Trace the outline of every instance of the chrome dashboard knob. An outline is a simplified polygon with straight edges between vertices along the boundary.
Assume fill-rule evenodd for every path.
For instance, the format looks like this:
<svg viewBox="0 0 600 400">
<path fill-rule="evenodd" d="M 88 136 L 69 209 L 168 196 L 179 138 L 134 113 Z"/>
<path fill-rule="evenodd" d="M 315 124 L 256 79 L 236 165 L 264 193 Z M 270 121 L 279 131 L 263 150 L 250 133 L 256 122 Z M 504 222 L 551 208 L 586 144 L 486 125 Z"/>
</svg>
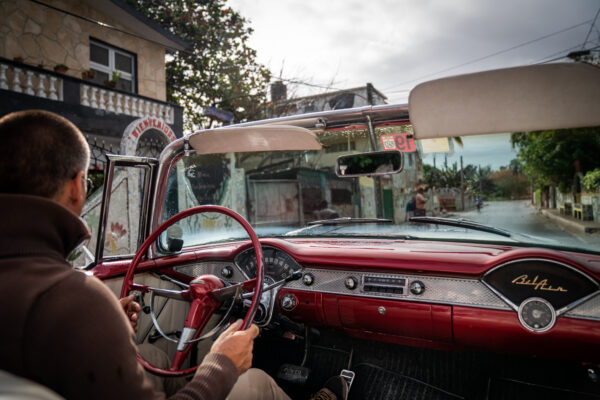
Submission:
<svg viewBox="0 0 600 400">
<path fill-rule="evenodd" d="M 281 298 L 281 302 L 280 304 L 282 309 L 289 311 L 293 310 L 296 307 L 297 303 L 296 297 L 290 294 L 286 294 Z"/>
<path fill-rule="evenodd" d="M 414 295 L 421 295 L 425 290 L 425 286 L 423 282 L 417 280 L 410 282 L 410 286 L 409 288 L 410 292 Z"/>
<path fill-rule="evenodd" d="M 309 286 L 313 284 L 314 282 L 314 275 L 310 273 L 305 273 L 302 278 L 302 281 L 304 285 Z"/>
<path fill-rule="evenodd" d="M 228 279 L 232 278 L 233 274 L 233 270 L 230 266 L 226 266 L 221 269 L 221 276 L 224 278 Z"/>
<path fill-rule="evenodd" d="M 350 276 L 346 278 L 344 283 L 347 289 L 352 290 L 356 289 L 358 285 L 358 281 L 355 277 L 351 276 Z"/>
</svg>

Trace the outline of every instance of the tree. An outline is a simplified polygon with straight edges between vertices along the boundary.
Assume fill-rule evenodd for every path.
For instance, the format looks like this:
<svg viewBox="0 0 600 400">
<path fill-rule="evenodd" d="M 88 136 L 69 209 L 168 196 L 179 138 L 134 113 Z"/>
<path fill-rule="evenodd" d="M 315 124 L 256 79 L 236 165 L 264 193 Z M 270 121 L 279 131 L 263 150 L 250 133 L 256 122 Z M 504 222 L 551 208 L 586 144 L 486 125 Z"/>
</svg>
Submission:
<svg viewBox="0 0 600 400">
<path fill-rule="evenodd" d="M 166 68 L 168 101 L 181 105 L 184 109 L 184 128 L 193 130 L 200 126 L 209 126 L 213 124 L 213 120 L 203 116 L 201 107 L 210 106 L 233 112 L 235 121 L 254 120 L 264 118 L 265 114 L 267 85 L 271 75 L 268 69 L 256 62 L 256 51 L 247 46 L 247 41 L 252 31 L 243 17 L 225 4 L 225 0 L 126 0 L 133 6 L 163 27 L 190 44 L 189 51 L 168 53 Z"/>
<path fill-rule="evenodd" d="M 489 178 L 493 184 L 494 190 L 493 194 L 495 198 L 510 199 L 526 198 L 529 192 L 529 182 L 525 175 L 519 173 L 515 173 L 509 168 L 504 168 L 498 171 L 495 171 L 490 174 Z"/>
<path fill-rule="evenodd" d="M 540 187 L 551 185 L 566 188 L 572 185 L 578 163 L 580 172 L 584 173 L 600 166 L 600 128 L 580 128 L 578 129 L 568 129 L 544 131 L 527 133 L 512 133 L 511 138 L 512 145 L 517 148 L 525 171 Z"/>
</svg>

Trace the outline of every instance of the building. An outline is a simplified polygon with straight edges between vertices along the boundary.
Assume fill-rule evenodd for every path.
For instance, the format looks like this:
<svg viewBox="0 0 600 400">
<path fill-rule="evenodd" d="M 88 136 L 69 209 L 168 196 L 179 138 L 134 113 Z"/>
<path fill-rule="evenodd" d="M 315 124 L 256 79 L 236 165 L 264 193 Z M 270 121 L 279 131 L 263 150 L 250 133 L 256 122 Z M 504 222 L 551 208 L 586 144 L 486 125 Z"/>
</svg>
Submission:
<svg viewBox="0 0 600 400">
<path fill-rule="evenodd" d="M 374 179 L 365 177 L 356 180 L 360 188 L 360 199 L 352 199 L 346 194 L 352 192 L 348 189 L 349 181 L 335 177 L 334 171 L 322 172 L 320 177 L 312 177 L 312 181 L 300 173 L 295 179 L 303 183 L 303 208 L 308 216 L 324 200 L 336 210 L 345 210 L 354 209 L 355 216 L 378 217 L 389 218 L 398 223 L 406 220 L 406 204 L 412 197 L 417 185 L 423 178 L 422 159 L 416 146 L 410 146 L 404 149 L 404 168 L 402 173 Z M 283 82 L 279 81 L 271 85 L 271 117 L 279 117 L 331 110 L 386 104 L 387 97 L 368 82 L 365 86 L 296 98 L 287 98 L 287 87 Z M 372 148 L 368 127 L 364 125 L 355 127 L 343 135 L 339 134 L 321 138 L 326 150 L 326 155 L 323 159 L 323 165 L 333 165 L 339 156 L 365 149 Z M 400 125 L 376 129 L 374 133 L 377 138 L 375 150 L 384 150 L 381 140 L 382 136 L 407 135 L 412 137 L 412 125 Z"/>
<path fill-rule="evenodd" d="M 339 109 L 386 104 L 387 97 L 380 92 L 369 83 L 364 86 L 355 88 L 330 92 L 309 96 L 294 98 L 287 98 L 287 87 L 283 82 L 279 81 L 271 84 L 271 100 L 272 106 L 269 112 L 271 117 L 276 117 Z"/>
<path fill-rule="evenodd" d="M 157 156 L 166 144 L 183 134 L 183 111 L 181 107 L 166 102 L 166 79 L 165 54 L 167 50 L 182 51 L 188 47 L 187 43 L 171 34 L 138 12 L 122 0 L 46 0 L 42 2 L 27 0 L 3 0 L 0 5 L 0 115 L 23 109 L 43 109 L 63 115 L 78 126 L 89 142 L 92 154 L 91 173 L 103 171 L 106 153 L 122 153 L 150 156 Z"/>
</svg>

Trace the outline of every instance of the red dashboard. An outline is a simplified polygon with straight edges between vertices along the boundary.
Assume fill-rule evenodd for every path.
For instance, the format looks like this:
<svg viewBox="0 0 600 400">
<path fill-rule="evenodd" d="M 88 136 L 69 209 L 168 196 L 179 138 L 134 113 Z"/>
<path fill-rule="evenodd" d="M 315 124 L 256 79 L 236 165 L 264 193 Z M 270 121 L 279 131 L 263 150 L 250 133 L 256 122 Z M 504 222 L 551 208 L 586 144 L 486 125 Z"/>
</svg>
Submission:
<svg viewBox="0 0 600 400">
<path fill-rule="evenodd" d="M 444 349 L 472 348 L 500 352 L 512 352 L 598 363 L 600 358 L 600 256 L 535 248 L 522 248 L 494 245 L 422 241 L 347 239 L 261 239 L 262 246 L 277 254 L 271 261 L 275 267 L 291 264 L 302 271 L 302 279 L 289 282 L 276 292 L 273 311 L 296 322 L 318 327 L 338 329 L 351 336 L 382 341 Z M 139 267 L 143 270 L 157 270 L 182 280 L 190 280 L 199 275 L 213 274 L 231 282 L 248 279 L 240 257 L 251 248 L 248 241 L 203 247 L 194 251 L 144 262 Z M 130 261 L 115 261 L 96 266 L 93 271 L 96 276 L 103 279 L 123 274 Z"/>
</svg>

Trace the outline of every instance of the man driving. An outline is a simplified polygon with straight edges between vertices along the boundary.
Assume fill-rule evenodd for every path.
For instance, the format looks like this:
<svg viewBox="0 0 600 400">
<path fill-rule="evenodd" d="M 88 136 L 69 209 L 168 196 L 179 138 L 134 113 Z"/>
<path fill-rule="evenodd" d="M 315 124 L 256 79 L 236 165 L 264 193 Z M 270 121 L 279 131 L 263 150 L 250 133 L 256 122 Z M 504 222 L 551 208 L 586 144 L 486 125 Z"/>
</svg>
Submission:
<svg viewBox="0 0 600 400">
<path fill-rule="evenodd" d="M 64 258 L 89 237 L 89 230 L 79 217 L 86 197 L 89 154 L 87 142 L 77 127 L 63 117 L 44 111 L 21 111 L 0 118 L 0 220 L 0 320 L 4 323 L 0 333 L 0 370 L 40 383 L 66 398 L 107 399 L 136 399 L 165 398 L 163 393 L 155 392 L 145 372 L 137 360 L 132 324 L 136 324 L 138 307 L 129 297 L 121 303 L 101 281 L 71 268 Z M 175 399 L 263 399 L 288 398 L 269 376 L 259 370 L 251 370 L 253 342 L 259 329 L 254 325 L 244 331 L 239 331 L 239 321 L 225 331 L 214 343 L 190 382 L 170 398 Z"/>
</svg>

